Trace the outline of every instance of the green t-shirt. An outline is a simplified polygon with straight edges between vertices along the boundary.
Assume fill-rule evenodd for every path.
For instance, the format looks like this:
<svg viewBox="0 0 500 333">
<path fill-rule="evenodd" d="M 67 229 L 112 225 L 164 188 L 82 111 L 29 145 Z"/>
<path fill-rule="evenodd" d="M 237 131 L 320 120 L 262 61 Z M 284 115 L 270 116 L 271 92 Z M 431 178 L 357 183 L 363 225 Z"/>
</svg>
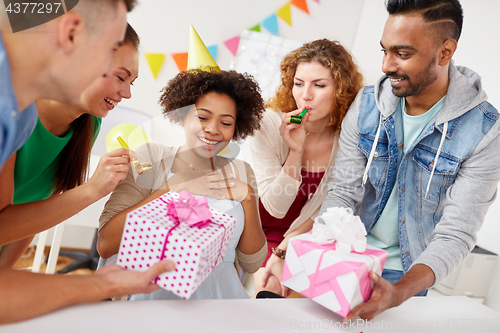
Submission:
<svg viewBox="0 0 500 333">
<path fill-rule="evenodd" d="M 61 151 L 68 143 L 73 133 L 72 127 L 64 137 L 58 137 L 49 132 L 38 119 L 37 125 L 29 138 L 26 142 L 17 152 L 14 175 L 15 187 L 13 204 L 18 204 L 46 199 L 53 193 L 54 187 L 53 187 L 56 174 L 55 169 L 59 160 Z M 101 126 L 102 119 L 94 116 L 92 116 L 94 131 L 93 142 L 95 142 Z"/>
<path fill-rule="evenodd" d="M 397 181 L 392 190 L 385 207 L 375 225 L 367 235 L 367 242 L 372 245 L 382 249 L 388 251 L 388 256 L 383 269 L 389 269 L 403 271 L 400 252 L 398 226 L 398 204 Z M 401 112 L 403 117 L 404 147 L 404 153 L 408 150 L 426 127 L 439 111 L 444 103 L 445 97 L 444 97 L 424 114 L 417 116 L 411 116 L 406 113 L 405 102 L 405 98 L 401 98 L 400 103 L 396 112 Z"/>
</svg>

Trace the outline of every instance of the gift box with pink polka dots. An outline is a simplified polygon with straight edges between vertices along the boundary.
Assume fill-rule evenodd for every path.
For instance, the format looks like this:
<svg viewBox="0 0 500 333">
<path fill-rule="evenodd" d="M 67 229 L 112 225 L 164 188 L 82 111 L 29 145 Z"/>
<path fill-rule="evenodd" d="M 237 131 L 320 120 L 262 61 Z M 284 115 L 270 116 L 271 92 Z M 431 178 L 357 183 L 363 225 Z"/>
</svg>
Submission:
<svg viewBox="0 0 500 333">
<path fill-rule="evenodd" d="M 175 271 L 161 274 L 155 281 L 160 287 L 188 300 L 196 289 L 206 278 L 222 261 L 227 249 L 235 224 L 235 219 L 231 216 L 210 208 L 212 215 L 209 223 L 205 223 L 201 226 L 196 225 L 191 226 L 186 223 L 175 223 L 167 214 L 167 208 L 169 200 L 174 200 L 180 197 L 178 193 L 172 191 L 131 212 L 127 215 L 117 260 L 117 264 L 127 269 L 144 271 L 160 260 L 165 259 L 172 260 L 176 265 Z"/>
</svg>

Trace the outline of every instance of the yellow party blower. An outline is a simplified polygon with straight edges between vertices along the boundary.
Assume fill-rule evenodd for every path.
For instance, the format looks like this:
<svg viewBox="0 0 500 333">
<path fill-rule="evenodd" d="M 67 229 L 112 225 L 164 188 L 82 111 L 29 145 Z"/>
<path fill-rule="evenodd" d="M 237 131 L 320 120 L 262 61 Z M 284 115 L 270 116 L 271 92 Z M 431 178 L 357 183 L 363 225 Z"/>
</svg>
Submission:
<svg viewBox="0 0 500 333">
<path fill-rule="evenodd" d="M 134 167 L 138 173 L 139 174 L 143 174 L 152 171 L 152 167 L 151 163 L 148 162 L 144 163 L 140 163 L 140 162 L 137 157 L 130 157 L 130 159 Z M 118 135 L 117 139 L 122 147 L 125 149 L 130 149 L 124 140 L 119 136 Z"/>
</svg>

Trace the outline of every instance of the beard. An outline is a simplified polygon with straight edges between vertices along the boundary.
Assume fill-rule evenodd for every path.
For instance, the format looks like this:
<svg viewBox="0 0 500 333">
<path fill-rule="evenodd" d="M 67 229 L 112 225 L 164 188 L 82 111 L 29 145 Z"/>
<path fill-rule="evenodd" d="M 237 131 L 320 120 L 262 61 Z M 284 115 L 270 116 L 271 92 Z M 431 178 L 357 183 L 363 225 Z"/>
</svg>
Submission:
<svg viewBox="0 0 500 333">
<path fill-rule="evenodd" d="M 424 69 L 417 74 L 416 74 L 414 79 L 410 79 L 408 75 L 404 74 L 402 75 L 398 75 L 395 73 L 388 73 L 387 76 L 394 79 L 405 79 L 407 83 L 407 86 L 401 87 L 396 87 L 392 86 L 392 90 L 394 95 L 398 97 L 407 97 L 420 94 L 424 90 L 430 85 L 436 81 L 438 77 L 438 73 L 432 69 L 436 61 L 436 57 L 434 57 Z"/>
</svg>

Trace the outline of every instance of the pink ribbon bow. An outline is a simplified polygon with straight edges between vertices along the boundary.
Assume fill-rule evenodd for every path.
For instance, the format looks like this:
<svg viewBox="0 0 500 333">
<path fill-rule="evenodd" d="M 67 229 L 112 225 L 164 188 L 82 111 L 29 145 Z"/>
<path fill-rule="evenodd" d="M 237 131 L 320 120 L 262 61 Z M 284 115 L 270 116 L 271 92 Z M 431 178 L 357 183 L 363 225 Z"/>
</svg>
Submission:
<svg viewBox="0 0 500 333">
<path fill-rule="evenodd" d="M 212 223 L 224 229 L 224 236 L 225 236 L 226 229 L 224 225 L 220 225 L 211 221 L 212 215 L 210 211 L 206 197 L 202 197 L 197 200 L 188 190 L 182 190 L 179 194 L 179 198 L 171 200 L 167 202 L 160 197 L 160 200 L 167 204 L 167 210 L 168 208 L 167 216 L 171 218 L 175 223 L 174 227 L 170 228 L 166 235 L 160 259 L 161 260 L 166 259 L 166 251 L 169 237 L 175 229 L 181 225 L 181 223 L 186 223 L 191 227 L 196 226 L 200 229 L 206 225 Z M 219 253 L 221 253 L 224 238 L 223 236 Z M 219 257 L 217 259 L 211 267 L 214 268 L 217 264 Z M 159 276 L 155 278 L 155 283 L 159 283 Z"/>
<path fill-rule="evenodd" d="M 179 193 L 179 198 L 176 200 L 170 200 L 167 204 L 168 211 L 167 214 L 174 222 L 181 223 L 186 223 L 190 226 L 196 225 L 200 228 L 206 224 L 211 222 L 212 213 L 210 211 L 208 204 L 207 197 L 202 197 L 197 199 L 188 191 L 184 190 Z"/>
</svg>

